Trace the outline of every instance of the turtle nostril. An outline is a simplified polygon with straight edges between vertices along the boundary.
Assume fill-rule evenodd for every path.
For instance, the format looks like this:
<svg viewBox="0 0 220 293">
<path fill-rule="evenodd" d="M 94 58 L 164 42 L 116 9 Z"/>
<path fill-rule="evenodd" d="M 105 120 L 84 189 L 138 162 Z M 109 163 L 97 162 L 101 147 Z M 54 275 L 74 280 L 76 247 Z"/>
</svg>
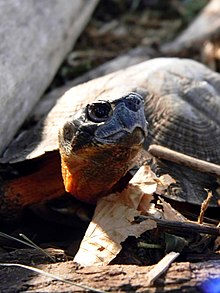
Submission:
<svg viewBox="0 0 220 293">
<path fill-rule="evenodd" d="M 126 98 L 125 105 L 126 103 L 127 108 L 128 108 L 133 111 L 136 112 L 141 108 L 143 101 L 143 99 L 139 94 L 135 93 L 130 93 Z"/>
</svg>

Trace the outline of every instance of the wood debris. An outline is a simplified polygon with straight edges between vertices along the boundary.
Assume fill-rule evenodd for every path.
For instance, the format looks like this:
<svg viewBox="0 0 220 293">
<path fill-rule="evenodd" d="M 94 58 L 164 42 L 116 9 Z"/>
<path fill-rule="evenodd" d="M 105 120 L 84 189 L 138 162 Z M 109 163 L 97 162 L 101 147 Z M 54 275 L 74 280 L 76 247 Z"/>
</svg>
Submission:
<svg viewBox="0 0 220 293">
<path fill-rule="evenodd" d="M 146 278 L 146 282 L 148 286 L 152 285 L 154 281 L 158 278 L 165 272 L 166 272 L 169 267 L 174 260 L 178 257 L 180 253 L 171 251 L 173 252 L 171 252 L 169 253 L 154 266 L 148 274 L 147 272 Z"/>
<path fill-rule="evenodd" d="M 216 174 L 214 175 L 220 176 L 220 166 L 216 164 L 212 163 L 193 157 L 184 154 L 159 145 L 150 145 L 149 150 L 150 154 L 157 157 L 180 164 L 187 166 L 198 171 L 207 173 L 212 174 Z"/>
</svg>

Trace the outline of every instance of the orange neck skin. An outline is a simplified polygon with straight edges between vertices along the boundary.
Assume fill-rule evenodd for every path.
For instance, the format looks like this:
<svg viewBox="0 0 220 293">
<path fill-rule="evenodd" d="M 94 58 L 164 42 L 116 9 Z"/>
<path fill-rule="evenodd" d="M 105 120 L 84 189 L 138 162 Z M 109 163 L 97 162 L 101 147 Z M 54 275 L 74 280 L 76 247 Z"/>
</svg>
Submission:
<svg viewBox="0 0 220 293">
<path fill-rule="evenodd" d="M 99 147 L 93 146 L 80 150 L 79 154 L 73 153 L 67 156 L 61 152 L 62 174 L 66 191 L 70 193 L 79 200 L 89 203 L 95 204 L 98 198 L 110 193 L 115 184 L 116 184 L 133 165 L 134 159 L 141 149 L 141 145 L 136 145 L 127 149 L 125 146 L 107 146 L 105 145 L 101 151 Z"/>
</svg>

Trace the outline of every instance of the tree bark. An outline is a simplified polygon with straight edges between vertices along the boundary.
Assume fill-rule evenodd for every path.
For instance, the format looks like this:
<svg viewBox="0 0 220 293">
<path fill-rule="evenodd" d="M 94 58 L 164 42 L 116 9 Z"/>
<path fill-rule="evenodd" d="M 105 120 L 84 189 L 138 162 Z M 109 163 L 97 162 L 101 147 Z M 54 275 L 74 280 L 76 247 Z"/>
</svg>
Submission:
<svg viewBox="0 0 220 293">
<path fill-rule="evenodd" d="M 216 260 L 211 260 L 197 263 L 181 262 L 173 263 L 166 273 L 158 279 L 150 287 L 146 285 L 146 275 L 154 266 L 117 265 L 112 265 L 100 267 L 94 266 L 84 268 L 71 261 L 66 261 L 66 257 L 61 250 L 50 250 L 50 253 L 58 260 L 63 262 L 50 263 L 46 263 L 45 256 L 40 256 L 36 250 L 29 249 L 25 250 L 20 249 L 11 253 L 4 254 L 0 256 L 0 261 L 10 263 L 15 262 L 30 265 L 46 272 L 72 281 L 76 283 L 95 288 L 101 291 L 122 292 L 201 292 L 201 287 L 204 282 L 211 279 L 219 278 L 220 274 L 220 259 Z M 86 292 L 86 290 L 78 287 L 55 280 L 22 268 L 16 267 L 0 267 L 0 290 L 5 293 L 26 291 L 31 292 Z"/>
<path fill-rule="evenodd" d="M 78 0 L 74 1 L 66 0 L 61 1 L 57 0 L 40 1 L 30 0 L 2 0 L 0 6 L 0 17 L 1 21 L 0 32 L 1 45 L 0 46 L 0 56 L 1 60 L 0 71 L 1 88 L 0 89 L 0 116 L 1 118 L 0 131 L 1 140 L 0 145 L 0 154 L 7 145 L 50 83 L 62 61 L 82 31 L 89 19 L 98 1 L 94 0 L 89 1 L 83 0 Z"/>
</svg>

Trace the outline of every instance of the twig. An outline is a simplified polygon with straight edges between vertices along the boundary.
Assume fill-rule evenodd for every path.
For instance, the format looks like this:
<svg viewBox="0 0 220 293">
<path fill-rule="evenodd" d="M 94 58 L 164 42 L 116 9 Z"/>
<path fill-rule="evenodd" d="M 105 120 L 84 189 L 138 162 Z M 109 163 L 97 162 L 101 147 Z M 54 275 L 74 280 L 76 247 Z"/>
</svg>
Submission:
<svg viewBox="0 0 220 293">
<path fill-rule="evenodd" d="M 202 160 L 184 154 L 159 145 L 150 145 L 148 150 L 151 155 L 170 161 L 174 162 L 178 164 L 182 164 L 196 170 L 203 172 L 220 176 L 220 165 L 219 165 Z"/>
<path fill-rule="evenodd" d="M 162 219 L 158 219 L 151 216 L 140 216 L 137 218 L 142 219 L 153 219 L 157 224 L 157 226 L 180 231 L 185 231 L 190 233 L 195 232 L 205 234 L 216 235 L 220 235 L 220 227 L 213 227 L 201 225 L 197 223 L 188 222 L 184 222 L 172 221 Z"/>
<path fill-rule="evenodd" d="M 180 253 L 178 252 L 174 252 L 172 251 L 159 261 L 149 273 L 147 273 L 146 278 L 146 282 L 148 286 L 152 285 L 155 280 L 161 276 L 169 267 L 174 260 L 178 257 Z"/>
<path fill-rule="evenodd" d="M 150 249 L 161 249 L 163 248 L 162 245 L 158 244 L 151 243 L 141 242 L 141 241 L 137 243 L 137 247 L 141 248 Z"/>
<path fill-rule="evenodd" d="M 203 223 L 204 216 L 205 212 L 207 209 L 209 205 L 210 201 L 212 197 L 213 196 L 211 191 L 208 191 L 208 193 L 207 197 L 202 203 L 199 216 L 198 219 L 198 223 L 201 224 Z"/>
<path fill-rule="evenodd" d="M 7 238 L 5 239 L 13 240 L 28 246 L 35 249 L 37 248 L 33 245 L 27 242 L 16 238 L 6 234 L 2 232 L 0 232 L 0 237 Z"/>
<path fill-rule="evenodd" d="M 39 251 L 47 257 L 49 258 L 54 262 L 56 262 L 56 259 L 48 253 L 48 252 L 37 245 L 32 241 L 25 235 L 21 233 L 18 235 L 24 239 L 33 246 L 35 247 L 35 249 Z"/>
<path fill-rule="evenodd" d="M 48 257 L 54 262 L 56 261 L 55 258 L 48 253 L 43 249 L 38 246 L 34 243 L 28 238 L 25 235 L 21 234 L 20 233 L 21 238 L 22 236 L 26 241 L 21 240 L 17 238 L 13 237 L 2 232 L 0 232 L 0 237 L 1 237 L 11 240 L 16 241 L 30 247 L 38 250 L 42 253 Z"/>
<path fill-rule="evenodd" d="M 184 210 L 183 212 L 182 212 L 185 217 L 191 217 L 192 221 L 194 220 L 192 219 L 196 220 L 198 219 L 198 215 L 189 211 Z M 216 219 L 211 218 L 206 216 L 204 216 L 204 220 L 209 223 L 214 225 L 218 227 L 219 221 Z"/>
</svg>

